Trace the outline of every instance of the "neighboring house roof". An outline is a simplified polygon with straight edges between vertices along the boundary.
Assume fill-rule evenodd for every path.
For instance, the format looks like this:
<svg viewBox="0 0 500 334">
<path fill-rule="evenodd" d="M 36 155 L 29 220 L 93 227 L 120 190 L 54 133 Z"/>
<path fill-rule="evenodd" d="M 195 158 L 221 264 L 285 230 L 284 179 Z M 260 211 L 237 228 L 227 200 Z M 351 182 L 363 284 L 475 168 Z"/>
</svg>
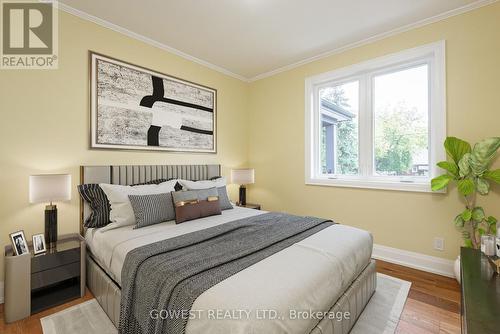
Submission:
<svg viewBox="0 0 500 334">
<path fill-rule="evenodd" d="M 356 115 L 343 108 L 332 102 L 325 99 L 321 99 L 321 112 L 326 115 L 333 118 L 337 121 L 340 121 L 352 119 L 356 117 Z"/>
</svg>

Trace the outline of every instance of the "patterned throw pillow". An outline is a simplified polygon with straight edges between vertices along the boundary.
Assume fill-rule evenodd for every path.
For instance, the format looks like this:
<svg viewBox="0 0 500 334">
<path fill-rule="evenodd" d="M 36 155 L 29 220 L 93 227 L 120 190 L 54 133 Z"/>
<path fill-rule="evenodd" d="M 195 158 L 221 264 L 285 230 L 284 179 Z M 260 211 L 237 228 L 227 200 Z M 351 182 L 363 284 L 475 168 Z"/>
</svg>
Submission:
<svg viewBox="0 0 500 334">
<path fill-rule="evenodd" d="M 163 194 L 139 195 L 130 195 L 128 196 L 132 206 L 136 220 L 136 224 L 134 228 L 135 229 L 172 220 L 175 220 L 175 212 L 172 200 L 172 196 L 171 193 L 161 193 Z"/>
<path fill-rule="evenodd" d="M 158 184 L 172 180 L 174 179 L 156 179 L 154 180 L 153 180 L 141 183 L 132 184 L 131 186 L 149 185 L 152 184 Z"/>
<path fill-rule="evenodd" d="M 82 185 L 78 185 L 78 191 L 83 200 L 87 202 L 91 208 L 91 212 L 84 222 L 84 226 L 88 228 L 94 228 L 103 227 L 110 223 L 109 217 L 110 209 L 110 205 L 105 193 L 102 189 L 98 184 L 84 184 Z"/>
<path fill-rule="evenodd" d="M 178 182 L 177 182 L 174 187 L 175 191 L 179 191 L 183 190 L 183 186 Z"/>
<path fill-rule="evenodd" d="M 88 228 L 93 228 L 104 227 L 110 223 L 110 204 L 106 195 L 99 184 L 82 184 L 77 187 L 79 193 L 83 200 L 88 203 L 91 209 L 91 212 L 84 222 L 84 226 Z M 152 184 L 160 184 L 169 180 L 163 179 L 156 179 L 144 183 L 134 184 L 132 186 Z"/>
</svg>

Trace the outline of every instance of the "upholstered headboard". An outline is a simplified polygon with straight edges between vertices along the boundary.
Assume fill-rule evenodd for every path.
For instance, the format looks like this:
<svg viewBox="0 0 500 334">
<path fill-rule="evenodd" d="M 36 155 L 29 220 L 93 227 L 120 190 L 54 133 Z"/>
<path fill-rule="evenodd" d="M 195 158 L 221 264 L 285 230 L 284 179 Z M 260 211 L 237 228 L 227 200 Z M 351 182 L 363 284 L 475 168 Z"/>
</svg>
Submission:
<svg viewBox="0 0 500 334">
<path fill-rule="evenodd" d="M 168 179 L 175 178 L 191 180 L 207 180 L 221 175 L 221 169 L 220 165 L 109 165 L 105 166 L 80 166 L 80 184 L 97 183 L 105 183 L 127 185 L 146 182 L 157 179 Z M 90 207 L 80 197 L 80 233 L 84 236 L 84 228 L 83 223 L 90 213 Z"/>
</svg>

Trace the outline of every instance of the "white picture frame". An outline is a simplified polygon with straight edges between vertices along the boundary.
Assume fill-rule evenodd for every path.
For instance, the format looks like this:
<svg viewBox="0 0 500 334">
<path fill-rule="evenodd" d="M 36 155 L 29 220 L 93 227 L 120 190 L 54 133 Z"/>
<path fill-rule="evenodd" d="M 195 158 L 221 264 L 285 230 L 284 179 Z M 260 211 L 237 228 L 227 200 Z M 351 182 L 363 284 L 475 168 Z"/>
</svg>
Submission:
<svg viewBox="0 0 500 334">
<path fill-rule="evenodd" d="M 21 255 L 28 254 L 29 252 L 29 248 L 23 230 L 19 230 L 21 231 L 14 232 L 10 234 L 11 244 L 12 242 L 13 252 L 17 255 Z"/>
<path fill-rule="evenodd" d="M 47 250 L 46 245 L 45 238 L 44 234 L 36 234 L 32 236 L 33 251 L 35 255 L 42 254 L 40 253 L 45 253 Z"/>
</svg>

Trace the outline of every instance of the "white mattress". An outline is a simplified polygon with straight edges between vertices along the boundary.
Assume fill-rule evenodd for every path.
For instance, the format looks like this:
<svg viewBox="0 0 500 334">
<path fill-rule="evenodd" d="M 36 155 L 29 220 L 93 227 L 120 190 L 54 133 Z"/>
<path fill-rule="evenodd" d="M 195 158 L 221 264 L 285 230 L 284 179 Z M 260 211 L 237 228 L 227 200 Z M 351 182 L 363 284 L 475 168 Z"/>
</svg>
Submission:
<svg viewBox="0 0 500 334">
<path fill-rule="evenodd" d="M 372 237 L 369 232 L 347 226 L 336 224 L 321 231 L 257 263 L 219 283 L 199 296 L 193 305 L 192 310 L 199 311 L 196 318 L 189 320 L 186 329 L 187 334 L 208 333 L 308 333 L 319 320 L 309 318 L 295 319 L 289 318 L 290 310 L 309 311 L 327 311 L 365 267 L 369 263 L 373 245 Z M 133 225 L 103 232 L 98 229 L 87 229 L 86 242 L 96 260 L 118 284 L 121 284 L 121 271 L 126 254 L 131 250 L 146 244 L 221 224 L 238 219 L 264 213 L 264 211 L 236 207 L 232 210 L 224 210 L 222 215 L 203 218 L 177 225 L 172 221 L 133 230 Z M 277 314 L 280 319 L 270 319 L 266 310 L 271 310 Z M 219 314 L 221 310 L 234 311 L 230 314 L 224 312 Z"/>
</svg>

